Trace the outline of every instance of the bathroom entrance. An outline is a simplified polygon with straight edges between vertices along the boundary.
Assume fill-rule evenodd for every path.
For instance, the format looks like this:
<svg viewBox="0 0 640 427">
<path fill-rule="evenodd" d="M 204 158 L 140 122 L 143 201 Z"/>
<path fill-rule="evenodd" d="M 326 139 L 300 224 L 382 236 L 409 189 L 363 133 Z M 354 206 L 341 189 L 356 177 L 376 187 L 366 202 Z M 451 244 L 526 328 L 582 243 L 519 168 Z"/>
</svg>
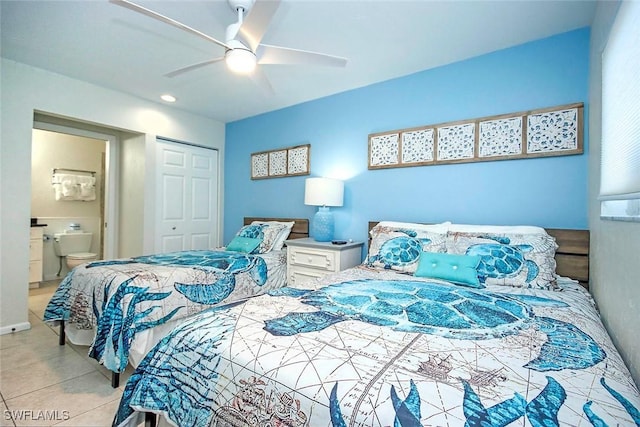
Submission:
<svg viewBox="0 0 640 427">
<path fill-rule="evenodd" d="M 110 224 L 110 218 L 115 218 L 111 192 L 114 170 L 112 163 L 116 140 L 116 136 L 71 127 L 35 121 L 32 136 L 32 199 L 31 207 L 32 227 L 41 227 L 43 236 L 42 254 L 31 254 L 36 257 L 40 256 L 42 273 L 39 281 L 49 281 L 64 278 L 77 257 L 87 259 L 91 254 L 96 260 L 113 256 L 113 234 L 111 230 L 115 224 Z M 76 233 L 73 239 L 66 239 L 66 233 Z M 38 282 L 31 282 L 29 287 L 38 287 Z M 68 245 L 68 240 L 75 244 Z"/>
</svg>

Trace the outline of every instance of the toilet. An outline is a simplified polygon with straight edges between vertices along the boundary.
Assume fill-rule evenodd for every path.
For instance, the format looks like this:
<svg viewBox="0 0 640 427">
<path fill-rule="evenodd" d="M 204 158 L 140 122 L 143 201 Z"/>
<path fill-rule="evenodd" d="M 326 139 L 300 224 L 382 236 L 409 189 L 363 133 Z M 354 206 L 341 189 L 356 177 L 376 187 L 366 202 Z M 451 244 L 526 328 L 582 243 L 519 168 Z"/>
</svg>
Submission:
<svg viewBox="0 0 640 427">
<path fill-rule="evenodd" d="M 97 254 L 89 252 L 91 247 L 92 233 L 83 231 L 78 229 L 72 229 L 59 233 L 55 233 L 53 243 L 55 255 L 66 258 L 66 263 L 70 270 L 79 265 L 96 260 Z"/>
</svg>

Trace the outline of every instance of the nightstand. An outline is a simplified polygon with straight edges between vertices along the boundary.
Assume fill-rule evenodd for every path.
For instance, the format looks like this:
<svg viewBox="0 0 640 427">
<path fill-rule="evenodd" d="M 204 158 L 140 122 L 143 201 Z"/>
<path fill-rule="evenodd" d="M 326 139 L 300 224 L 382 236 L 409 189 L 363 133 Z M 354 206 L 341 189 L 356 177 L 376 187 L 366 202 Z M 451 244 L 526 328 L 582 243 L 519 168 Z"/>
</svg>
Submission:
<svg viewBox="0 0 640 427">
<path fill-rule="evenodd" d="M 317 278 L 355 266 L 361 263 L 363 242 L 351 242 L 341 245 L 335 245 L 330 242 L 318 242 L 311 238 L 305 238 L 301 239 L 286 240 L 287 252 L 287 279 L 288 285 L 302 284 L 307 281 Z"/>
</svg>

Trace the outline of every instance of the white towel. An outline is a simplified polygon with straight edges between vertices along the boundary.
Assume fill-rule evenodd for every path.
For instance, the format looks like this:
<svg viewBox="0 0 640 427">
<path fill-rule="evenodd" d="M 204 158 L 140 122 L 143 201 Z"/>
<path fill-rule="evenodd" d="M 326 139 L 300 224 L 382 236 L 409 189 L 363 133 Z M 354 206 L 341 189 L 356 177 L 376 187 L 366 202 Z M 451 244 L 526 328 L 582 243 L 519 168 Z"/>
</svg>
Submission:
<svg viewBox="0 0 640 427">
<path fill-rule="evenodd" d="M 78 177 L 80 191 L 78 200 L 91 201 L 96 199 L 95 182 L 95 177 Z"/>
<path fill-rule="evenodd" d="M 55 196 L 56 200 L 75 200 L 77 196 L 76 175 L 66 174 L 62 174 L 58 173 L 53 175 L 52 183 L 55 190 Z"/>
<path fill-rule="evenodd" d="M 71 180 L 66 179 L 61 182 L 62 195 L 67 198 L 72 199 L 76 196 L 76 186 L 77 184 Z"/>
<path fill-rule="evenodd" d="M 83 201 L 91 201 L 96 199 L 95 184 L 96 180 L 95 177 L 90 176 L 69 174 L 55 173 L 52 179 L 52 184 L 55 191 L 55 200 L 59 201 L 63 200 L 68 201 L 78 200 Z"/>
</svg>

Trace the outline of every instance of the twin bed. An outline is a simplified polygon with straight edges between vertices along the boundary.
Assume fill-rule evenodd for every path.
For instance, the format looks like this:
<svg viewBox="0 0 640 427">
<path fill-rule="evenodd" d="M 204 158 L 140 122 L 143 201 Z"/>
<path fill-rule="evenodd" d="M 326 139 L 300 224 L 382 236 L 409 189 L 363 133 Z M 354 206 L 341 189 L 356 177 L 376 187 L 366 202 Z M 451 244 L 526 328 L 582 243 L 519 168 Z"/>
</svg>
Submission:
<svg viewBox="0 0 640 427">
<path fill-rule="evenodd" d="M 594 425 L 640 425 L 640 395 L 600 320 L 593 301 L 582 283 L 588 283 L 588 231 L 546 230 L 535 227 L 496 227 L 382 222 L 371 224 L 368 254 L 362 265 L 300 285 L 275 287 L 249 298 L 214 305 L 179 321 L 139 362 L 127 384 L 113 425 L 137 425 L 148 414 L 158 414 L 160 423 L 181 426 L 323 426 Z"/>
<path fill-rule="evenodd" d="M 246 217 L 242 228 L 227 248 L 204 251 L 188 251 L 88 263 L 75 268 L 61 283 L 45 310 L 44 321 L 60 324 L 60 344 L 64 345 L 66 336 L 74 344 L 90 346 L 89 354 L 112 372 L 112 385 L 117 388 L 120 374 L 130 362 L 134 368 L 157 342 L 183 320 L 207 308 L 234 303 L 286 285 L 286 252 L 283 248 L 284 239 L 308 237 L 308 220 L 302 219 Z M 258 245 L 246 247 L 252 242 Z"/>
</svg>

